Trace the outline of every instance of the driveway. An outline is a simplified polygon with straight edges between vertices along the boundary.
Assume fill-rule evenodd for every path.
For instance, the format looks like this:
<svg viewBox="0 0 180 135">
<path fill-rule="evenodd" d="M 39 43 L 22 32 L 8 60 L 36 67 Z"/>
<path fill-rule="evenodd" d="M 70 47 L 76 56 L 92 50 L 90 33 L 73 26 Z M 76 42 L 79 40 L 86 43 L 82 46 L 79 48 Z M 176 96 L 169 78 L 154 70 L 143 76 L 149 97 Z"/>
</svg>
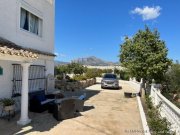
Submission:
<svg viewBox="0 0 180 135">
<path fill-rule="evenodd" d="M 43 135 L 127 135 L 133 135 L 131 134 L 139 135 L 142 130 L 142 126 L 136 98 L 124 98 L 123 91 L 130 88 L 126 83 L 120 82 L 122 89 L 118 90 L 107 90 L 101 89 L 100 83 L 87 88 L 86 90 L 88 98 L 85 103 L 85 110 L 78 116 L 72 119 L 65 120 L 61 122 L 57 122 L 52 116 L 52 115 L 46 112 L 41 114 L 30 114 L 30 116 L 33 120 L 31 124 L 25 127 L 20 127 L 16 125 L 16 120 L 9 125 L 5 121 L 3 126 L 0 121 L 1 128 L 0 129 L 1 134 L 5 133 L 10 134 L 14 133 L 17 134 Z M 6 125 L 9 128 L 5 129 Z"/>
<path fill-rule="evenodd" d="M 97 84 L 87 88 L 87 93 L 90 97 L 85 103 L 85 112 L 81 112 L 82 116 L 77 117 L 73 119 L 65 120 L 62 122 L 58 124 L 49 131 L 43 133 L 55 135 L 110 135 L 114 135 L 137 134 L 141 134 L 137 132 L 142 130 L 142 126 L 138 108 L 138 106 L 136 98 L 124 98 L 123 93 L 123 91 L 129 87 L 126 83 L 121 83 L 122 89 L 120 90 L 107 90 L 101 89 L 100 84 Z M 39 132 L 35 132 L 33 133 L 37 133 Z M 96 93 L 95 95 L 93 94 Z"/>
</svg>

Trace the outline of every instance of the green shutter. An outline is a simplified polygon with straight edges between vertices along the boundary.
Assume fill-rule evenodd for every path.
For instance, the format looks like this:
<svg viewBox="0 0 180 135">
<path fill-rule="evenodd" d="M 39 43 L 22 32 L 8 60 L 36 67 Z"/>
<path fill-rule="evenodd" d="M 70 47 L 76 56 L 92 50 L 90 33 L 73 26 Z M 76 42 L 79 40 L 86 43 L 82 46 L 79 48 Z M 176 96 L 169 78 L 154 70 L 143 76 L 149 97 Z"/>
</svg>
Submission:
<svg viewBox="0 0 180 135">
<path fill-rule="evenodd" d="M 0 75 L 3 75 L 3 69 L 4 68 L 0 67 Z"/>
</svg>

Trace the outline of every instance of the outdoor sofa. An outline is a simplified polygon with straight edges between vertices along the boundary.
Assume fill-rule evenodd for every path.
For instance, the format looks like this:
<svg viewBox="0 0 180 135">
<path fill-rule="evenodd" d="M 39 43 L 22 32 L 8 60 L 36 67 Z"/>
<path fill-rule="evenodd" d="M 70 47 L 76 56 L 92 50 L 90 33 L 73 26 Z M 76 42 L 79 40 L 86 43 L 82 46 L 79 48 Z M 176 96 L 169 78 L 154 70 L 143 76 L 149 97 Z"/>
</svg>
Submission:
<svg viewBox="0 0 180 135">
<path fill-rule="evenodd" d="M 71 98 L 66 98 L 62 99 L 60 103 L 58 103 L 54 104 L 54 110 L 53 114 L 54 118 L 58 121 L 66 119 L 73 118 L 75 113 L 75 99 Z"/>
<path fill-rule="evenodd" d="M 62 120 L 74 117 L 74 116 L 76 112 L 80 112 L 83 111 L 84 103 L 85 95 L 85 94 L 78 97 L 67 97 L 56 101 L 55 100 L 56 104 L 54 104 L 54 108 L 53 115 L 55 119 L 59 121 L 60 120 Z M 49 111 L 51 111 L 50 109 Z"/>
<path fill-rule="evenodd" d="M 45 111 L 49 108 L 48 107 L 49 104 L 54 102 L 56 100 L 53 98 L 48 98 L 48 95 L 45 95 L 45 91 L 43 90 L 39 91 L 37 91 L 35 92 L 29 93 L 29 109 L 31 112 L 35 112 L 40 113 Z"/>
</svg>

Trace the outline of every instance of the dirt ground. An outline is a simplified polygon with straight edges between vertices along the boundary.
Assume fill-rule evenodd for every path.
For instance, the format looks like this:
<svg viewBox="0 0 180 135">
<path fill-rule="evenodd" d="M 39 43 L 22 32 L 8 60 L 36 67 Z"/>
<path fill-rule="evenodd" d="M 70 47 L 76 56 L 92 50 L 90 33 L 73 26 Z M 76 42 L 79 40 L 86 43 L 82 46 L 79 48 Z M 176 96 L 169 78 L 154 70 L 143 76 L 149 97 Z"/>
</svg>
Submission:
<svg viewBox="0 0 180 135">
<path fill-rule="evenodd" d="M 140 135 L 142 130 L 142 126 L 136 98 L 124 98 L 123 91 L 130 88 L 126 83 L 120 82 L 122 89 L 116 90 L 101 89 L 100 84 L 97 84 L 87 88 L 86 91 L 88 97 L 85 103 L 84 111 L 77 115 L 77 117 L 59 122 L 54 119 L 52 115 L 46 112 L 39 114 L 34 113 L 30 113 L 30 117 L 33 121 L 27 126 L 21 127 L 16 124 L 16 118 L 12 121 L 8 122 L 4 120 L 0 120 L 0 135 L 18 134 L 39 135 L 133 135 Z"/>
</svg>

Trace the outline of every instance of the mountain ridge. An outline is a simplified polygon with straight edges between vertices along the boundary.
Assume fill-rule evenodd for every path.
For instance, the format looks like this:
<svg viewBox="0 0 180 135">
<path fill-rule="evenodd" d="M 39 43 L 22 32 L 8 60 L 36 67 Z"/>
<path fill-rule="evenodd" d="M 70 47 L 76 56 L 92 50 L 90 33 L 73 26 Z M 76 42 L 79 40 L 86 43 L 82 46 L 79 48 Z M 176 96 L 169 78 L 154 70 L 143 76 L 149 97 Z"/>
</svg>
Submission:
<svg viewBox="0 0 180 135">
<path fill-rule="evenodd" d="M 79 63 L 83 65 L 96 66 L 111 66 L 116 65 L 119 63 L 117 62 L 111 62 L 103 60 L 94 56 L 90 56 L 90 57 L 79 58 L 72 60 L 72 62 Z"/>
</svg>

